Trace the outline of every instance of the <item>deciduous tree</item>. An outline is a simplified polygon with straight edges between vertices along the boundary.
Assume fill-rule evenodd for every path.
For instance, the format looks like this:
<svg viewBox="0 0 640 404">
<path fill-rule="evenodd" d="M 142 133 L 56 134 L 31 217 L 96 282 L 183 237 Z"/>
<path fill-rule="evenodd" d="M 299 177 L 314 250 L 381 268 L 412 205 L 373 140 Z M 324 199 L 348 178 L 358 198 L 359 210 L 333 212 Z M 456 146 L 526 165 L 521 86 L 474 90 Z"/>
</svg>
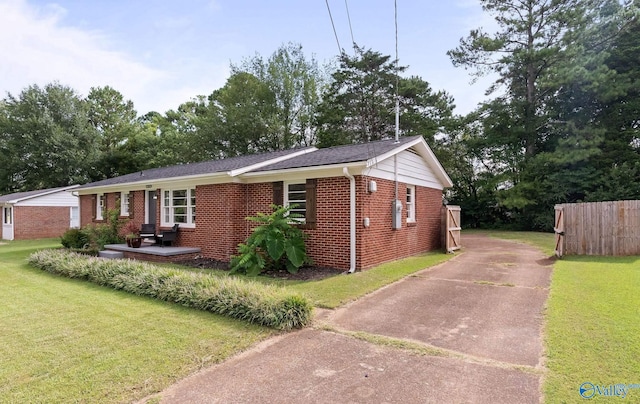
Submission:
<svg viewBox="0 0 640 404">
<path fill-rule="evenodd" d="M 87 182 L 90 178 L 89 174 L 95 167 L 98 155 L 98 145 L 95 129 L 89 124 L 87 106 L 72 88 L 57 83 L 51 83 L 41 88 L 36 85 L 29 86 L 17 96 L 10 94 L 0 104 L 0 192 L 14 192 L 61 186 Z"/>
</svg>

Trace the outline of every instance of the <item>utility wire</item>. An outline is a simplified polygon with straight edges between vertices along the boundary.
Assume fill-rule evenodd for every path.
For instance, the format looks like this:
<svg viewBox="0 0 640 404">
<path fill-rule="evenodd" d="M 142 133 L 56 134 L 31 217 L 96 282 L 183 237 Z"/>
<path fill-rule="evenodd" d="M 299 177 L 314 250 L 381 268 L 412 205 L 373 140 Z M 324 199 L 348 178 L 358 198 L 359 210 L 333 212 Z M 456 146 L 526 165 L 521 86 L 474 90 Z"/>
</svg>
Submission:
<svg viewBox="0 0 640 404">
<path fill-rule="evenodd" d="M 339 54 L 342 55 L 343 51 L 341 46 L 340 45 L 339 41 L 334 22 L 330 8 L 328 0 L 325 0 L 328 11 L 330 18 L 335 37 L 339 50 Z"/>
<path fill-rule="evenodd" d="M 353 33 L 351 20 L 349 11 L 348 4 L 347 0 L 345 0 L 345 4 L 348 20 L 351 37 L 352 40 L 352 44 L 354 48 L 354 53 L 355 55 L 356 48 L 356 44 Z"/>
</svg>

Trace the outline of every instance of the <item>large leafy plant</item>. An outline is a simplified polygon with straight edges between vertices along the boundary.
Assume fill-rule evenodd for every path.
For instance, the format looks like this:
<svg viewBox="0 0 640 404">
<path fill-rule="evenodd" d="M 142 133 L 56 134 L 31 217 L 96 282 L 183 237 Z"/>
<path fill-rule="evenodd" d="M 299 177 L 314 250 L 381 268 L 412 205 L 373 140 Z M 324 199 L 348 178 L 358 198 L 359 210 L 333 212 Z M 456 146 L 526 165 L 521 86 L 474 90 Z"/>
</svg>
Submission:
<svg viewBox="0 0 640 404">
<path fill-rule="evenodd" d="M 245 218 L 248 220 L 259 224 L 245 242 L 238 245 L 238 251 L 239 255 L 231 257 L 231 273 L 243 272 L 250 276 L 255 276 L 269 269 L 279 270 L 284 269 L 291 273 L 296 273 L 303 264 L 310 263 L 310 259 L 307 255 L 305 242 L 306 234 L 295 225 L 295 220 L 301 216 L 289 212 L 294 206 L 283 206 L 271 205 L 274 213 L 268 214 L 258 212 L 256 216 Z"/>
</svg>

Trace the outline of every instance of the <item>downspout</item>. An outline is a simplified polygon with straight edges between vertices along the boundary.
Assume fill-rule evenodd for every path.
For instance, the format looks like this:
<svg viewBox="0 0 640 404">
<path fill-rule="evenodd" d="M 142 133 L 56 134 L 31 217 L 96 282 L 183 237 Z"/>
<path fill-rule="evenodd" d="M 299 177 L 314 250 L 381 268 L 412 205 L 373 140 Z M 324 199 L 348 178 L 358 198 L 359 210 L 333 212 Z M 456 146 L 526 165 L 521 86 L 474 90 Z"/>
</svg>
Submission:
<svg viewBox="0 0 640 404">
<path fill-rule="evenodd" d="M 356 188 L 355 177 L 350 174 L 347 167 L 343 167 L 343 172 L 344 176 L 348 178 L 350 182 L 350 268 L 348 272 L 346 272 L 350 274 L 355 272 L 356 268 Z"/>
</svg>

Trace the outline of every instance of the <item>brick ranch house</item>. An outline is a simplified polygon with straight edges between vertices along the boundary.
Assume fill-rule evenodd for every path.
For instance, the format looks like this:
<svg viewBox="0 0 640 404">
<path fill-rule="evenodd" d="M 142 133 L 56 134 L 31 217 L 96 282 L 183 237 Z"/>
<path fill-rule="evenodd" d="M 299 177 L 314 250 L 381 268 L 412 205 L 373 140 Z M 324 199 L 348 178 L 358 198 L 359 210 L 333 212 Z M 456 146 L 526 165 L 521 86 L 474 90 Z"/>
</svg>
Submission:
<svg viewBox="0 0 640 404">
<path fill-rule="evenodd" d="M 13 240 L 59 237 L 70 228 L 79 226 L 79 204 L 78 197 L 72 194 L 72 190 L 78 187 L 77 185 L 9 194 L 0 196 L 0 206 L 2 210 L 2 226 L 0 230 L 0 239 Z"/>
<path fill-rule="evenodd" d="M 305 216 L 300 225 L 308 235 L 307 250 L 316 265 L 352 270 L 368 268 L 382 263 L 439 248 L 441 243 L 441 212 L 444 188 L 452 186 L 452 182 L 422 137 L 418 136 L 391 140 L 319 149 L 313 147 L 230 158 L 147 170 L 84 185 L 76 189 L 80 199 L 81 225 L 104 221 L 105 209 L 120 207 L 122 215 L 138 224 L 155 222 L 157 231 L 179 224 L 177 246 L 200 247 L 202 256 L 224 261 L 237 252 L 237 245 L 249 236 L 252 226 L 245 218 L 259 212 L 270 213 L 270 204 L 298 205 L 297 212 Z"/>
</svg>

